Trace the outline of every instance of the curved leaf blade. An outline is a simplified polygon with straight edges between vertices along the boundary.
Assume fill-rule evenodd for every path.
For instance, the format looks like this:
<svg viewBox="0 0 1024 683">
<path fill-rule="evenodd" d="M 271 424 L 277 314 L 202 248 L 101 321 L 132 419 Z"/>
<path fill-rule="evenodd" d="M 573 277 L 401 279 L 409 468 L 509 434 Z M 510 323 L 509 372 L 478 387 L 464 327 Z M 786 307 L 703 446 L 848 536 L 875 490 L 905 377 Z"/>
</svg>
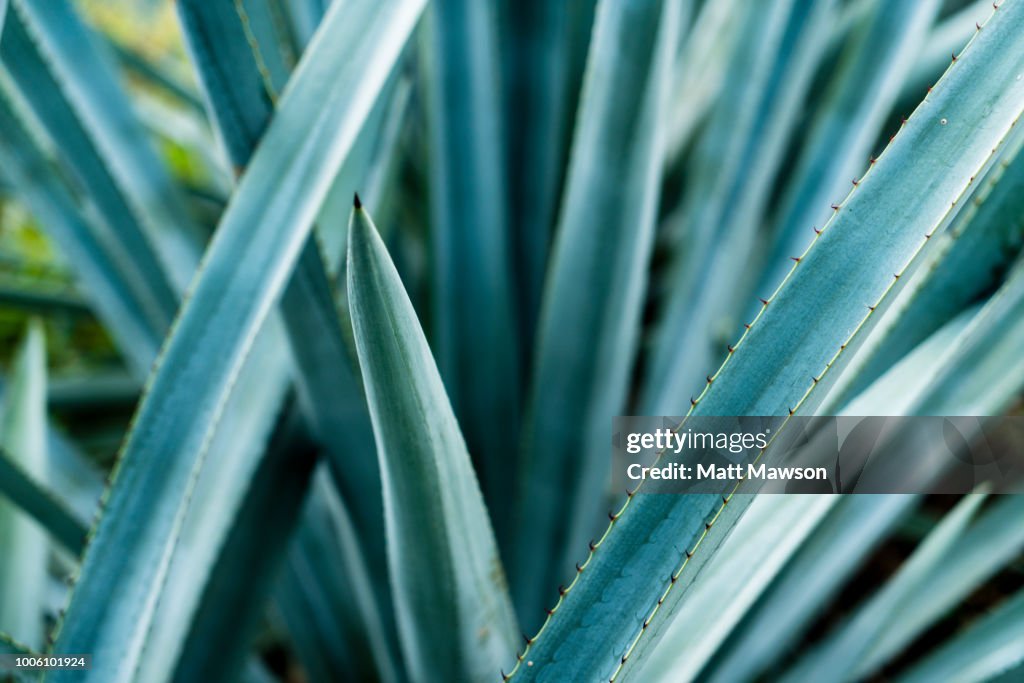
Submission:
<svg viewBox="0 0 1024 683">
<path fill-rule="evenodd" d="M 349 227 L 348 288 L 355 338 L 377 441 L 384 497 L 390 572 L 401 639 L 410 676 L 415 681 L 485 681 L 494 676 L 499 667 L 511 660 L 517 638 L 515 621 L 497 548 L 469 456 L 419 321 L 384 246 L 366 212 L 357 205 Z"/>
<path fill-rule="evenodd" d="M 385 633 L 385 616 L 373 597 L 373 583 L 350 517 L 325 472 L 314 475 L 313 487 L 303 512 L 303 520 L 289 550 L 285 568 L 275 590 L 275 603 L 309 679 L 314 681 L 379 679 L 384 683 L 403 680 L 398 671 L 399 662 Z"/>
<path fill-rule="evenodd" d="M 185 40 L 199 79 L 208 109 L 214 119 L 230 158 L 239 174 L 244 169 L 272 117 L 275 98 L 287 80 L 288 73 L 280 59 L 273 59 L 279 53 L 275 45 L 267 46 L 257 39 L 252 27 L 254 20 L 244 2 L 204 2 L 197 0 L 184 0 L 175 4 Z M 262 0 L 254 4 L 263 5 Z"/>
<path fill-rule="evenodd" d="M 821 225 L 829 219 L 829 204 L 842 197 L 849 187 L 851 179 L 861 172 L 889 112 L 938 11 L 940 3 L 933 0 L 893 0 L 874 3 L 866 22 L 840 58 L 839 70 L 822 106 L 823 110 L 808 133 L 809 139 L 797 162 L 796 177 L 790 182 L 775 221 L 774 245 L 759 287 L 770 292 L 788 273 L 791 257 L 801 253 L 812 235 L 811 228 Z"/>
<path fill-rule="evenodd" d="M 86 553 L 82 572 L 59 632 L 55 651 L 93 652 L 93 667 L 84 680 L 128 681 L 138 664 L 187 503 L 228 392 L 256 334 L 285 285 L 325 194 L 411 33 L 424 3 L 420 0 L 334 5 L 283 95 L 277 113 L 226 212 L 149 386 L 115 470 L 103 517 Z M 50 672 L 48 680 L 82 680 L 81 672 Z"/>
<path fill-rule="evenodd" d="M 851 671 L 851 677 L 868 677 L 897 655 L 927 629 L 998 572 L 1016 559 L 1024 549 L 1024 526 L 1018 523 L 1024 516 L 1024 495 L 1003 495 L 972 524 L 956 547 L 956 551 L 937 564 L 934 568 L 913 590 L 915 609 L 895 611 L 891 618 L 881 622 L 872 647 Z"/>
<path fill-rule="evenodd" d="M 741 328 L 741 318 L 760 258 L 759 229 L 780 166 L 785 160 L 786 144 L 796 124 L 815 69 L 828 43 L 825 28 L 834 16 L 834 0 L 795 0 L 768 4 L 746 15 L 742 46 L 730 68 L 728 88 L 714 113 L 690 174 L 709 181 L 693 191 L 691 203 L 683 209 L 685 244 L 681 244 L 664 311 L 654 338 L 641 409 L 651 415 L 676 415 L 685 410 L 690 394 L 702 387 L 708 367 L 722 354 L 729 335 Z M 722 286 L 717 278 L 728 273 L 732 286 Z M 724 147 L 725 159 L 718 154 Z"/>
<path fill-rule="evenodd" d="M 303 426 L 298 411 L 286 410 L 247 488 L 246 495 L 233 515 L 215 564 L 207 577 L 186 637 L 181 644 L 181 655 L 173 664 L 174 673 L 170 680 L 186 683 L 200 679 L 231 680 L 243 669 L 266 598 L 297 522 L 317 458 L 317 448 L 302 434 Z M 166 675 L 166 667 L 154 662 L 163 652 L 149 654 L 137 677 L 141 681 L 155 681 Z"/>
<path fill-rule="evenodd" d="M 764 495 L 755 499 L 708 569 L 708 579 L 695 587 L 690 599 L 673 619 L 664 637 L 645 664 L 641 675 L 644 680 L 685 681 L 698 680 L 707 661 L 766 588 L 820 525 L 823 519 L 838 501 L 838 497 L 815 495 Z"/>
<path fill-rule="evenodd" d="M 330 456 L 331 470 L 375 570 L 373 576 L 384 575 L 384 549 L 379 476 L 373 453 L 372 429 L 358 377 L 349 364 L 334 294 L 317 239 L 309 237 L 281 298 L 280 308 L 299 373 L 297 380 L 299 394 L 312 427 Z M 288 76 L 275 43 L 267 45 L 256 37 L 273 30 L 266 16 L 254 13 L 263 1 L 234 4 L 184 0 L 176 5 L 205 95 L 232 162 L 238 170 L 245 169 L 274 111 L 278 92 Z M 362 143 L 371 137 L 364 131 L 358 139 Z M 388 103 L 382 95 L 376 108 Z M 356 154 L 357 142 L 347 160 Z M 386 597 L 386 587 L 381 587 L 382 597 Z"/>
</svg>

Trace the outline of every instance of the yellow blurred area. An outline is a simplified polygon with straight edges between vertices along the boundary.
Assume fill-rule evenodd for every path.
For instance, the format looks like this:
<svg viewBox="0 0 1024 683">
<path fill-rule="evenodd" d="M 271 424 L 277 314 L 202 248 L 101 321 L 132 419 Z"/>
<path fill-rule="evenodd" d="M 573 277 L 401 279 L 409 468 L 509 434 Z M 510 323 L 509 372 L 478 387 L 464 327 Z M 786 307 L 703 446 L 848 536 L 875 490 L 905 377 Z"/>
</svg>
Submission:
<svg viewBox="0 0 1024 683">
<path fill-rule="evenodd" d="M 172 3 L 159 0 L 78 0 L 78 4 L 89 21 L 118 43 L 154 61 L 175 60 L 184 59 L 184 53 Z"/>
</svg>

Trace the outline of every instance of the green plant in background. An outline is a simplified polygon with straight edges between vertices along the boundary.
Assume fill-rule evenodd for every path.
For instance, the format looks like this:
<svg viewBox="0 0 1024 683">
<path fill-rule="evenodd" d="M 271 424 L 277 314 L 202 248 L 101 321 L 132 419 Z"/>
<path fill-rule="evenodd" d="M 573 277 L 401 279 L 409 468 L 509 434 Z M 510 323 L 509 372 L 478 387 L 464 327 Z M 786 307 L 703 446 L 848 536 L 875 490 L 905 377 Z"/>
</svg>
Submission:
<svg viewBox="0 0 1024 683">
<path fill-rule="evenodd" d="M 178 0 L 174 7 L 198 89 L 161 59 L 129 47 L 133 24 L 92 8 L 101 30 L 90 27 L 68 0 L 0 0 L 0 173 L 3 207 L 26 208 L 73 272 L 78 315 L 95 316 L 109 335 L 117 360 L 60 327 L 53 298 L 33 283 L 0 295 L 5 310 L 36 312 L 5 383 L 0 436 L 0 631 L 0 653 L 92 653 L 92 670 L 47 672 L 51 681 L 500 681 L 858 680 L 880 674 L 910 680 L 1013 680 L 1024 675 L 1021 617 L 1024 498 L 973 493 L 950 506 L 912 496 L 647 496 L 607 491 L 609 422 L 615 414 L 760 415 L 1003 415 L 1024 388 L 1023 129 L 1015 125 L 1024 107 L 1024 0 L 984 3 L 896 0 L 478 2 L 474 0 Z M 49 341 L 49 383 L 42 328 L 65 332 Z M 133 8 L 153 22 L 162 9 Z"/>
</svg>

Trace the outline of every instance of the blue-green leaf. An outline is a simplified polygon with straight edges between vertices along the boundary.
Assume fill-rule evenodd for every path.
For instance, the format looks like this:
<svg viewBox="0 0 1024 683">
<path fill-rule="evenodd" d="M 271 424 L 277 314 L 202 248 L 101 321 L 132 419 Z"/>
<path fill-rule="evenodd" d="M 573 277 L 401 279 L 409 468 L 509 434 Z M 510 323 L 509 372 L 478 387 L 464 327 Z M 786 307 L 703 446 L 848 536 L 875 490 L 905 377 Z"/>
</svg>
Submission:
<svg viewBox="0 0 1024 683">
<path fill-rule="evenodd" d="M 959 53 L 990 14 L 992 9 L 992 0 L 973 0 L 957 11 L 943 18 L 934 25 L 927 38 L 912 63 L 912 69 L 905 81 L 900 100 L 906 102 L 917 102 L 924 93 L 950 65 L 952 55 Z"/>
<path fill-rule="evenodd" d="M 520 325 L 520 338 L 528 342 L 533 341 L 558 201 L 558 195 L 570 139 L 572 93 L 568 92 L 573 62 L 571 57 L 572 3 L 541 0 L 506 0 L 498 4 L 502 13 L 500 25 L 505 67 L 505 107 L 509 123 L 506 129 L 508 165 L 508 211 Z"/>
<path fill-rule="evenodd" d="M 156 247 L 171 283 L 177 292 L 184 291 L 195 271 L 205 236 L 188 213 L 179 190 L 149 141 L 145 129 L 135 113 L 104 44 L 83 23 L 68 0 L 52 0 L 42 4 L 28 0 L 12 0 L 12 9 L 24 23 L 40 54 L 52 71 L 52 75 L 88 133 L 135 218 L 147 227 L 146 235 Z"/>
<path fill-rule="evenodd" d="M 422 10 L 423 0 L 335 4 L 282 95 L 278 110 L 228 207 L 144 397 L 115 470 L 103 517 L 86 553 L 80 578 L 60 629 L 55 651 L 93 652 L 93 667 L 84 680 L 129 681 L 139 662 L 191 491 L 233 380 L 261 326 L 286 283 L 329 186 L 399 56 Z M 50 672 L 49 680 L 82 680 L 81 672 Z"/>
<path fill-rule="evenodd" d="M 660 643 L 651 654 L 641 673 L 643 680 L 687 681 L 696 679 L 709 658 L 761 594 L 819 525 L 823 518 L 839 500 L 838 496 L 802 495 L 763 495 L 755 500 L 708 568 L 708 579 L 695 587 L 690 599 L 673 619 Z"/>
<path fill-rule="evenodd" d="M 902 683 L 928 683 L 939 679 L 964 683 L 979 683 L 997 680 L 1002 683 L 1020 680 L 1021 666 L 1024 661 L 1024 592 L 1019 592 L 987 615 L 973 624 L 915 666 L 906 674 L 898 679 Z M 1008 674 L 1007 678 L 999 678 L 1003 673 Z"/>
<path fill-rule="evenodd" d="M 868 677 L 908 646 L 918 637 L 997 573 L 1019 557 L 1024 548 L 1024 526 L 1018 523 L 1024 516 L 1024 495 L 1003 495 L 966 531 L 964 536 L 957 544 L 955 550 L 938 563 L 912 590 L 913 609 L 894 611 L 889 619 L 880 622 L 872 646 L 851 670 L 851 677 Z"/>
<path fill-rule="evenodd" d="M 786 673 L 784 681 L 828 680 L 837 670 L 852 678 L 857 671 L 863 671 L 861 662 L 872 651 L 890 619 L 897 618 L 901 611 L 913 611 L 918 601 L 928 596 L 929 592 L 920 590 L 927 580 L 953 553 L 965 539 L 971 522 L 985 498 L 984 493 L 967 495 L 950 513 L 948 513 L 885 585 L 843 625 L 824 642 L 815 648 Z"/>
<path fill-rule="evenodd" d="M 52 312 L 67 313 L 89 316 L 89 304 L 73 292 L 55 291 L 36 291 L 26 288 L 0 287 L 0 304 L 6 307 L 19 308 L 46 313 Z"/>
<path fill-rule="evenodd" d="M 38 478 L 27 473 L 11 454 L 0 450 L 0 496 L 4 496 L 18 508 L 32 517 L 57 541 L 76 557 L 83 550 L 88 529 L 85 521 L 63 503 L 54 492 L 46 488 L 39 482 Z"/>
<path fill-rule="evenodd" d="M 495 85 L 499 75 L 497 33 L 493 3 L 474 0 L 436 0 L 428 13 L 430 76 L 430 129 L 432 148 L 430 178 L 431 234 L 433 257 L 432 338 L 444 381 L 483 485 L 498 519 L 506 519 L 512 498 L 509 483 L 514 477 L 520 398 L 520 358 L 510 254 L 510 243 L 500 91 Z"/>
<path fill-rule="evenodd" d="M 739 316 L 743 313 L 759 251 L 759 230 L 778 167 L 785 159 L 786 145 L 816 66 L 827 43 L 824 29 L 834 13 L 834 0 L 788 0 L 761 4 L 745 15 L 738 48 L 730 63 L 725 88 L 688 171 L 699 180 L 681 210 L 682 232 L 662 313 L 654 338 L 640 406 L 644 413 L 658 415 L 679 414 L 686 409 L 688 398 L 703 386 L 707 373 L 724 354 L 726 345 L 741 327 Z M 729 273 L 730 286 L 722 286 L 717 278 Z"/>
<path fill-rule="evenodd" d="M 313 35 L 325 12 L 330 0 L 283 0 L 279 3 L 285 8 L 292 28 L 293 38 L 300 50 L 308 44 Z"/>
<path fill-rule="evenodd" d="M 639 335 L 663 161 L 664 115 L 683 3 L 645 0 L 638 2 L 606 2 L 598 8 L 562 210 L 541 315 L 532 384 L 523 433 L 523 465 L 513 569 L 517 604 L 526 624 L 535 624 L 551 591 L 572 572 L 573 560 L 599 517 L 600 492 L 608 470 L 607 449 L 610 419 L 624 408 Z"/>
<path fill-rule="evenodd" d="M 383 485 L 390 572 L 400 637 L 410 677 L 415 681 L 486 681 L 511 660 L 517 638 L 515 620 L 494 538 L 469 456 L 419 322 L 383 244 L 366 212 L 356 205 L 349 228 L 348 287 L 355 338 L 375 432 Z"/>
<path fill-rule="evenodd" d="M 401 679 L 398 658 L 385 634 L 385 617 L 373 596 L 373 580 L 367 571 L 367 564 L 348 513 L 325 472 L 321 471 L 314 477 L 313 488 L 308 498 L 301 525 L 293 540 L 275 595 L 275 603 L 281 615 L 299 659 L 311 681 L 378 679 L 386 683 Z"/>
<path fill-rule="evenodd" d="M 795 176 L 788 184 L 775 220 L 774 241 L 759 288 L 765 292 L 771 292 L 787 273 L 791 264 L 790 257 L 801 254 L 813 235 L 812 227 L 821 227 L 829 217 L 829 205 L 844 197 L 853 180 L 862 173 L 882 127 L 916 55 L 920 50 L 940 5 L 936 0 L 892 0 L 873 3 L 870 13 L 841 56 L 838 70 L 821 106 L 796 165 Z"/>
<path fill-rule="evenodd" d="M 970 181 L 993 163 L 1024 107 L 1024 82 L 1016 78 L 1024 69 L 1024 52 L 1010 48 L 1024 29 L 1024 2 L 1005 3 L 993 15 L 847 199 L 736 345 L 691 410 L 694 415 L 779 415 L 812 412 L 845 360 L 845 352 L 874 323 L 872 308 L 884 308 L 900 280 L 895 276 L 913 264 L 936 230 L 943 229 L 973 186 Z M 524 656 L 533 666 L 520 665 L 513 678 L 531 680 L 544 674 L 563 679 L 627 679 L 685 597 L 691 585 L 741 513 L 747 498 L 738 494 L 725 503 L 718 497 L 641 495 L 634 495 L 619 513 L 580 573 Z"/>
<path fill-rule="evenodd" d="M 708 124 L 686 162 L 686 172 L 693 180 L 682 203 L 666 219 L 665 231 L 674 248 L 667 286 L 668 300 L 662 304 L 653 338 L 640 407 L 645 411 L 652 410 L 659 399 L 656 394 L 672 395 L 673 403 L 688 396 L 689 387 L 672 392 L 668 386 L 679 379 L 680 373 L 665 374 L 672 368 L 672 353 L 678 341 L 672 335 L 679 335 L 678 321 L 686 318 L 697 301 L 694 295 L 706 271 L 706 260 L 723 211 L 730 205 L 729 187 L 743 180 L 744 149 L 751 145 L 760 105 L 772 95 L 768 87 L 771 81 L 774 58 L 779 52 L 795 0 L 759 4 L 733 18 L 734 49 L 723 54 L 726 66 L 720 93 L 710 114 Z"/>
<path fill-rule="evenodd" d="M 6 655 L 23 656 L 38 656 L 39 654 L 27 646 L 17 641 L 5 633 L 0 632 L 0 654 Z M 10 680 L 19 683 L 26 683 L 32 679 L 31 674 L 21 671 L 17 671 L 0 669 L 0 673 Z"/>
<path fill-rule="evenodd" d="M 718 683 L 751 680 L 788 651 L 808 627 L 821 608 L 857 569 L 918 499 L 911 495 L 866 496 L 854 495 L 842 497 L 792 557 L 779 575 L 747 613 L 700 675 L 700 679 Z"/>
<path fill-rule="evenodd" d="M 0 632 L 0 654 L 8 654 L 24 656 L 30 656 L 36 654 L 32 649 L 16 640 L 6 633 Z"/>
<path fill-rule="evenodd" d="M 4 550 L 0 565 L 0 628 L 29 645 L 38 648 L 43 641 L 43 605 L 49 547 L 43 527 L 12 501 L 0 496 L 0 547 Z M 3 413 L 0 422 L 0 445 L 13 459 L 14 464 L 34 480 L 46 482 L 48 470 L 45 433 L 45 400 L 46 364 L 43 331 L 40 321 L 32 321 L 14 363 L 12 380 L 4 398 Z"/>
<path fill-rule="evenodd" d="M 1024 357 L 1018 352 L 1024 341 L 1024 261 L 1019 260 L 1003 285 L 992 297 L 951 347 L 946 360 L 929 373 L 930 381 L 926 387 L 915 399 L 913 410 L 917 414 L 936 415 L 998 415 L 1004 413 L 1016 399 L 1024 382 Z"/>
<path fill-rule="evenodd" d="M 121 66 L 127 71 L 135 75 L 144 81 L 174 97 L 178 103 L 186 105 L 196 113 L 201 113 L 203 109 L 203 104 L 193 85 L 189 83 L 182 82 L 176 75 L 159 63 L 155 63 L 146 56 L 141 54 L 134 49 L 105 34 L 100 34 L 101 38 L 105 39 Z"/>
<path fill-rule="evenodd" d="M 72 264 L 98 315 L 116 341 L 121 352 L 137 374 L 143 377 L 153 363 L 161 338 L 153 326 L 145 303 L 136 297 L 136 290 L 112 255 L 109 246 L 113 238 L 101 232 L 96 221 L 87 219 L 80 214 L 70 189 L 53 167 L 27 129 L 23 117 L 10 97 L 10 90 L 4 85 L 0 90 L 0 146 L 4 159 L 2 171 L 18 189 L 19 195 Z"/>
<path fill-rule="evenodd" d="M 187 507 L 156 604 L 154 622 L 150 628 L 135 679 L 148 683 L 169 680 L 174 670 L 202 663 L 204 650 L 189 651 L 186 644 L 197 632 L 209 634 L 210 614 L 202 610 L 216 609 L 222 604 L 205 592 L 210 584 L 224 581 L 223 574 L 232 561 L 231 553 L 242 553 L 246 547 L 230 547 L 240 514 L 247 513 L 254 527 L 266 530 L 268 546 L 275 542 L 273 531 L 282 532 L 279 523 L 298 511 L 302 500 L 283 494 L 294 490 L 296 477 L 303 477 L 303 457 L 297 457 L 295 467 L 278 452 L 284 447 L 272 439 L 279 414 L 285 411 L 288 381 L 293 369 L 279 316 L 273 315 L 262 328 L 235 382 L 211 438 L 209 452 L 216 455 L 206 460 L 189 494 Z M 267 479 L 281 481 L 282 497 L 277 505 L 253 509 L 262 496 L 259 484 Z M 234 641 L 224 640 L 225 656 L 232 654 L 230 645 L 237 646 L 249 628 L 240 609 L 224 607 L 224 611 L 236 617 L 231 630 Z M 251 591 L 251 602 L 262 602 L 259 590 L 268 586 L 234 577 L 230 585 Z M 246 579 L 260 578 L 260 563 L 254 560 Z M 262 560 L 272 564 L 276 557 L 269 547 Z M 232 594 L 225 592 L 222 596 L 227 601 Z M 268 519 L 259 519 L 260 511 Z"/>
<path fill-rule="evenodd" d="M 289 75 L 275 43 L 265 44 L 255 36 L 265 32 L 254 28 L 255 19 L 265 18 L 265 12 L 250 12 L 257 7 L 265 7 L 265 0 L 251 0 L 247 2 L 203 2 L 199 0 L 185 0 L 175 4 L 185 39 L 210 111 L 232 162 L 239 173 L 245 168 L 273 113 L 274 103 Z"/>
<path fill-rule="evenodd" d="M 912 413 L 914 407 L 929 388 L 935 369 L 945 366 L 964 334 L 977 316 L 980 306 L 975 306 L 966 310 L 928 337 L 854 399 L 844 405 L 841 414 L 852 416 L 877 415 L 906 415 Z M 834 414 L 837 402 L 833 402 L 834 392 L 830 392 L 818 413 L 822 415 Z M 842 392 L 843 375 L 833 389 L 837 392 Z M 946 414 L 959 414 L 959 410 L 953 410 Z"/>
<path fill-rule="evenodd" d="M 940 235 L 935 248 L 894 301 L 892 306 L 867 340 L 829 397 L 828 404 L 834 409 L 859 393 L 935 330 L 996 286 L 1024 241 L 1024 154 L 1020 154 L 1021 141 L 986 176 L 970 205 L 963 210 L 947 231 Z"/>
<path fill-rule="evenodd" d="M 737 0 L 720 0 L 702 5 L 685 35 L 677 58 L 671 108 L 667 138 L 669 160 L 675 160 L 690 141 L 692 134 L 714 103 L 723 87 L 727 68 L 735 42 L 744 23 L 738 16 L 738 10 L 744 6 Z"/>
<path fill-rule="evenodd" d="M 304 247 L 289 283 L 282 295 L 280 307 L 299 372 L 298 383 L 303 404 L 315 432 L 329 452 L 332 472 L 377 575 L 383 575 L 384 549 L 379 476 L 373 453 L 372 429 L 359 382 L 348 361 L 344 337 L 332 289 L 317 240 L 311 237 Z M 275 44 L 263 44 L 254 37 L 272 30 L 254 28 L 254 15 L 240 4 L 182 1 L 177 6 L 204 91 L 232 162 L 239 169 L 246 167 L 256 146 L 273 115 L 277 94 L 287 77 Z M 262 1 L 254 0 L 247 5 L 251 11 Z M 363 133 L 361 140 L 373 137 Z"/>
<path fill-rule="evenodd" d="M 231 525 L 219 550 L 217 560 L 206 581 L 171 680 L 184 683 L 200 680 L 232 680 L 243 669 L 258 619 L 297 522 L 317 458 L 317 449 L 303 434 L 305 428 L 296 409 L 285 413 L 246 490 L 246 497 L 230 517 Z M 154 681 L 167 671 L 147 658 L 138 675 L 139 680 Z"/>
</svg>

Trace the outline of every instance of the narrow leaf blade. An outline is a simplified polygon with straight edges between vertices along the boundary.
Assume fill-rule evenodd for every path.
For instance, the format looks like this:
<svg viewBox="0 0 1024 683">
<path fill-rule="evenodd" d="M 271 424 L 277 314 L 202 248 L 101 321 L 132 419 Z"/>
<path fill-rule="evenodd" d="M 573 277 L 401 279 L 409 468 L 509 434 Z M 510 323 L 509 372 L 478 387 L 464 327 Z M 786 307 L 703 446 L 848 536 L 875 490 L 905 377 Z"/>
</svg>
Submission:
<svg viewBox="0 0 1024 683">
<path fill-rule="evenodd" d="M 42 644 L 44 595 L 49 547 L 43 528 L 10 501 L 0 497 L 0 548 L 5 549 L 0 564 L 0 627 L 28 645 L 38 648 Z M 12 380 L 5 397 L 0 428 L 0 446 L 14 457 L 14 461 L 28 475 L 40 481 L 46 481 L 48 467 L 45 432 L 45 385 L 46 379 L 45 350 L 42 326 L 39 321 L 31 321 L 14 363 Z"/>
<path fill-rule="evenodd" d="M 609 420 L 624 408 L 639 335 L 663 161 L 664 111 L 683 3 L 646 0 L 633 3 L 604 3 L 598 7 L 563 206 L 542 307 L 530 397 L 523 429 L 523 457 L 513 575 L 518 608 L 529 626 L 535 624 L 550 591 L 571 575 L 576 550 L 582 547 L 600 514 L 598 495 L 608 470 L 607 445 Z"/>
<path fill-rule="evenodd" d="M 56 651 L 93 652 L 95 661 L 85 680 L 128 681 L 139 661 L 187 501 L 232 382 L 254 338 L 284 286 L 330 183 L 400 54 L 423 6 L 422 0 L 333 5 L 321 30 L 282 96 L 279 109 L 228 208 L 206 256 L 204 270 L 198 278 L 148 388 L 115 471 L 105 513 L 86 553 L 83 569 L 58 636 Z M 82 680 L 81 672 L 50 672 L 49 680 Z M 203 354 L 193 353 L 197 343 L 202 343 Z"/>
<path fill-rule="evenodd" d="M 418 319 L 384 246 L 366 212 L 357 206 L 349 227 L 348 286 L 356 343 L 378 446 L 389 547 L 389 566 L 402 645 L 412 680 L 486 680 L 511 659 L 516 639 L 516 626 L 495 541 L 469 456 Z"/>
<path fill-rule="evenodd" d="M 1001 5 L 838 211 L 813 248 L 807 252 L 732 351 L 690 413 L 706 415 L 778 415 L 812 411 L 821 399 L 820 386 L 833 382 L 831 370 L 843 367 L 845 348 L 873 323 L 871 306 L 883 306 L 901 274 L 927 244 L 932 233 L 945 227 L 973 177 L 991 165 L 1024 108 L 1024 82 L 1016 78 L 1024 69 L 1024 52 L 1014 46 L 1024 26 L 1024 1 Z M 514 680 L 536 680 L 542 670 L 563 677 L 625 680 L 637 671 L 636 662 L 642 660 L 704 566 L 743 511 L 745 497 L 735 496 L 726 503 L 718 497 L 636 495 L 623 507 L 572 588 L 562 599 L 525 655 L 535 667 L 518 666 Z M 681 555 L 683 550 L 695 552 L 692 558 Z"/>
</svg>

